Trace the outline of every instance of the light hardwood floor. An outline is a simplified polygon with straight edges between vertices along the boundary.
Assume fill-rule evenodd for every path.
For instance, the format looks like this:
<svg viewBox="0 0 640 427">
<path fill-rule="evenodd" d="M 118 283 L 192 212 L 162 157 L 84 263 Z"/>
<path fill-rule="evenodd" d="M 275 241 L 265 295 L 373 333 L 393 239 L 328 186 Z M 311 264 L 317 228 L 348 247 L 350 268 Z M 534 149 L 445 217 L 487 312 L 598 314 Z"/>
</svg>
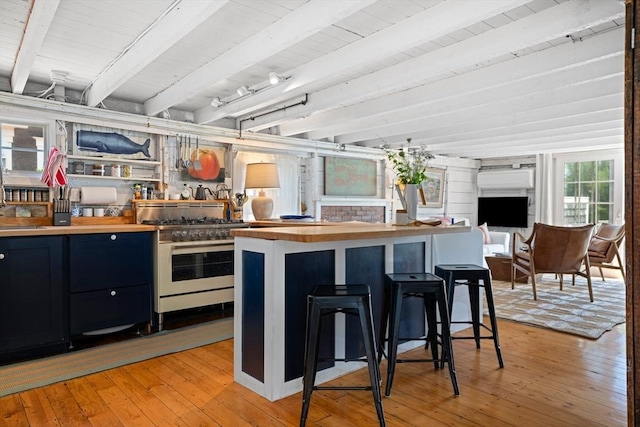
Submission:
<svg viewBox="0 0 640 427">
<path fill-rule="evenodd" d="M 430 363 L 401 364 L 397 367 L 391 396 L 383 399 L 387 426 L 626 426 L 626 366 L 624 325 L 619 325 L 595 341 L 506 321 L 499 321 L 499 329 L 506 368 L 499 369 L 491 341 L 483 341 L 482 350 L 476 350 L 473 341 L 461 340 L 453 341 L 461 396 L 454 397 L 447 369 L 435 371 Z M 19 426 L 295 426 L 299 423 L 301 400 L 300 393 L 273 403 L 233 382 L 233 341 L 229 340 L 187 351 L 0 398 L 0 425 Z M 307 426 L 376 426 L 377 422 L 371 394 L 366 391 L 315 391 L 312 396 Z M 334 384 L 367 383 L 367 373 L 363 369 L 334 381 Z M 413 350 L 405 354 L 418 357 L 423 350 Z M 386 377 L 386 361 L 382 362 L 383 382 Z"/>
</svg>

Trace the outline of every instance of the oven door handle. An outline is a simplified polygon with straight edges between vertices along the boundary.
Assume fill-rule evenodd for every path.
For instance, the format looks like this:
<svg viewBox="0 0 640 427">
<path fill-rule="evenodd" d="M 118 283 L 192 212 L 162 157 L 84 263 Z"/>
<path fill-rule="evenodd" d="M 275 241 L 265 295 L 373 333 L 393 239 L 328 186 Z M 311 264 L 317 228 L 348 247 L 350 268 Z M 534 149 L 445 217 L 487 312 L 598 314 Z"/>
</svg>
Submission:
<svg viewBox="0 0 640 427">
<path fill-rule="evenodd" d="M 195 250 L 204 249 L 208 252 L 217 252 L 233 250 L 234 248 L 233 244 L 229 245 L 229 244 L 218 245 L 204 244 L 202 245 L 176 246 L 172 246 L 171 253 L 176 255 L 185 254 L 193 254 Z"/>
</svg>

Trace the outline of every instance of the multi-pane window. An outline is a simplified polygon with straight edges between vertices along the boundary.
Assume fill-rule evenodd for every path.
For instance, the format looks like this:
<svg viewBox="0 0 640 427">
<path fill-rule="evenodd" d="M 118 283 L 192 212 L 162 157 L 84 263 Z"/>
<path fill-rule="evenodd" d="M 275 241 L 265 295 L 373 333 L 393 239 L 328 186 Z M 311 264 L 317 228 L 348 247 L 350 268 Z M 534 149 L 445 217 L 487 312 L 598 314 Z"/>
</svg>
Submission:
<svg viewBox="0 0 640 427">
<path fill-rule="evenodd" d="M 563 217 L 565 225 L 591 223 L 614 222 L 614 160 L 595 160 L 590 161 L 565 163 L 564 170 L 564 204 Z"/>
<path fill-rule="evenodd" d="M 0 145 L 0 158 L 2 162 L 1 166 L 4 170 L 17 171 L 41 172 L 44 163 L 45 153 L 45 128 L 40 125 L 31 125 L 1 122 Z"/>
</svg>

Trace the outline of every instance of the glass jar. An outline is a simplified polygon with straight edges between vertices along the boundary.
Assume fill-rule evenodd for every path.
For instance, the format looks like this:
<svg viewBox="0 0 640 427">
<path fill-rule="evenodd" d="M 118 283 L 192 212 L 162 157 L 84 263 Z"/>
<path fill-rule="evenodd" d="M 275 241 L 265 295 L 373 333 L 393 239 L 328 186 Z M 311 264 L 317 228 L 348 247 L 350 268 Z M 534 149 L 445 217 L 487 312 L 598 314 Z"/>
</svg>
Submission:
<svg viewBox="0 0 640 427">
<path fill-rule="evenodd" d="M 120 177 L 121 175 L 121 166 L 118 164 L 112 164 L 111 167 L 111 176 L 114 177 Z"/>
<path fill-rule="evenodd" d="M 142 199 L 142 188 L 141 184 L 135 184 L 133 188 L 134 192 L 134 199 L 138 200 Z"/>
<path fill-rule="evenodd" d="M 128 178 L 132 177 L 132 166 L 130 165 L 123 165 L 122 168 L 122 177 L 124 177 Z"/>
<path fill-rule="evenodd" d="M 85 174 L 85 163 L 83 162 L 78 161 L 73 164 L 73 172 L 74 174 L 83 175 Z"/>
<path fill-rule="evenodd" d="M 93 175 L 98 176 L 104 176 L 104 164 L 94 164 L 93 167 L 92 172 L 93 170 Z"/>
</svg>

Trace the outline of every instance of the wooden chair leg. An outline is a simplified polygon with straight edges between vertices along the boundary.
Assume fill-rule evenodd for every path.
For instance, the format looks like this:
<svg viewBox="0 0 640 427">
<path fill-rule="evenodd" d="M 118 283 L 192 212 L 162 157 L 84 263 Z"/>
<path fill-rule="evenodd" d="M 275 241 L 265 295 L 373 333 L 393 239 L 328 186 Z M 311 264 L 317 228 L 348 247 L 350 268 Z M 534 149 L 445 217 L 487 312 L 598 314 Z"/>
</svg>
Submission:
<svg viewBox="0 0 640 427">
<path fill-rule="evenodd" d="M 531 279 L 533 295 L 534 300 L 538 300 L 537 299 L 536 285 L 535 272 L 532 271 L 531 274 Z"/>
</svg>

